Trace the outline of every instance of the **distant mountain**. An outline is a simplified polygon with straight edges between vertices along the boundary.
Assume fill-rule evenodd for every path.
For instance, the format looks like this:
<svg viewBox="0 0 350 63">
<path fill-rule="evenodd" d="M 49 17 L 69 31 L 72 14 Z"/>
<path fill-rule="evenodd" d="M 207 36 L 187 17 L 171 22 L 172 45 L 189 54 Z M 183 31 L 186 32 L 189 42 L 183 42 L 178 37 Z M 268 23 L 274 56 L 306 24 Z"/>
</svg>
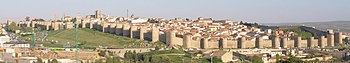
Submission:
<svg viewBox="0 0 350 63">
<path fill-rule="evenodd" d="M 313 22 L 297 23 L 263 23 L 263 25 L 274 26 L 289 26 L 294 25 L 292 26 L 296 25 L 305 26 L 315 27 L 317 29 L 325 31 L 328 29 L 333 29 L 335 31 L 350 32 L 350 21 L 329 21 L 327 22 Z"/>
</svg>

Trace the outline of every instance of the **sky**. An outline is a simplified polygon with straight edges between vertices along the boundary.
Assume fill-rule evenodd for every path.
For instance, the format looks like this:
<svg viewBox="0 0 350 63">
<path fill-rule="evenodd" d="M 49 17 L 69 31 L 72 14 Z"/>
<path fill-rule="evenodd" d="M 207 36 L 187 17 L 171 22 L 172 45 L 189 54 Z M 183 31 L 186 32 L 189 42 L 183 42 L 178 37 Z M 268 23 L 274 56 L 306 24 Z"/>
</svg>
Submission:
<svg viewBox="0 0 350 63">
<path fill-rule="evenodd" d="M 129 9 L 129 14 L 133 14 L 138 17 L 150 18 L 153 17 L 159 17 L 168 19 L 179 18 L 189 18 L 196 19 L 199 17 L 209 17 L 220 20 L 223 19 L 228 19 L 236 21 L 254 22 L 261 23 L 292 23 L 311 22 L 334 21 L 350 21 L 350 0 L 2 0 L 0 3 L 0 22 L 6 22 L 7 19 L 16 20 L 23 20 L 27 16 L 34 18 L 54 19 L 58 19 L 64 15 L 73 16 L 81 15 L 82 16 L 94 14 L 94 10 L 101 10 L 105 14 L 112 16 L 126 16 L 126 9 Z"/>
</svg>

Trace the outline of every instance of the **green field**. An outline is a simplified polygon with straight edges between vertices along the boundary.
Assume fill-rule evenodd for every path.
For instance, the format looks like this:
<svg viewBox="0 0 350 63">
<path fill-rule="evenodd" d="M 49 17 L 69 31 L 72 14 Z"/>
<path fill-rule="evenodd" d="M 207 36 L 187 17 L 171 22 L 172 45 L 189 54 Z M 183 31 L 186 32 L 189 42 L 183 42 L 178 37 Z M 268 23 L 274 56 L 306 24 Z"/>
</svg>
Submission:
<svg viewBox="0 0 350 63">
<path fill-rule="evenodd" d="M 151 55 L 160 56 L 163 58 L 166 58 L 170 60 L 170 62 L 175 63 L 183 63 L 181 62 L 190 63 L 209 63 L 209 60 L 205 58 L 195 59 L 191 59 L 191 55 L 182 51 L 178 50 L 162 50 L 164 51 L 159 51 L 144 53 L 145 54 Z M 168 54 L 186 54 L 184 55 L 166 55 Z M 214 62 L 217 63 L 222 63 L 220 62 Z M 193 54 L 192 56 L 194 56 Z"/>
<path fill-rule="evenodd" d="M 282 30 L 285 32 L 283 33 L 291 32 L 295 32 L 295 36 L 299 36 L 304 40 L 305 40 L 313 35 L 312 34 L 312 33 L 304 31 L 299 27 L 295 28 L 290 28 Z"/>
<path fill-rule="evenodd" d="M 126 53 L 125 58 L 125 62 L 123 63 L 209 63 L 210 61 L 211 60 L 206 58 L 202 58 L 198 59 L 194 58 L 191 59 L 192 56 L 196 56 L 194 54 L 192 55 L 183 51 L 183 50 L 178 49 L 178 50 L 173 49 L 171 50 L 167 50 L 155 51 L 143 53 L 137 53 L 139 54 L 133 53 Z M 214 57 L 216 58 L 212 61 L 215 63 L 222 63 L 220 59 L 219 61 L 218 58 Z"/>
<path fill-rule="evenodd" d="M 147 43 L 138 39 L 133 39 L 126 37 L 122 36 L 118 36 L 114 34 L 106 33 L 101 32 L 96 30 L 91 29 L 87 29 L 83 28 L 84 29 L 77 29 L 78 34 L 78 44 L 82 47 L 88 47 L 92 48 L 101 46 L 103 47 L 122 48 L 141 48 L 150 47 L 154 47 L 157 45 L 162 46 L 162 43 Z M 47 33 L 48 35 L 45 40 L 45 42 L 49 42 L 47 43 L 45 43 L 44 46 L 51 47 L 62 47 L 62 44 L 72 44 L 72 46 L 75 42 L 75 36 L 74 29 L 69 29 L 65 30 L 49 31 Z M 35 38 L 39 38 L 37 37 L 41 35 L 41 32 L 37 32 Z M 22 38 L 27 39 L 31 37 L 32 36 L 22 36 Z M 49 43 L 53 43 L 55 44 L 47 44 Z M 43 30 L 42 32 L 44 32 Z"/>
</svg>

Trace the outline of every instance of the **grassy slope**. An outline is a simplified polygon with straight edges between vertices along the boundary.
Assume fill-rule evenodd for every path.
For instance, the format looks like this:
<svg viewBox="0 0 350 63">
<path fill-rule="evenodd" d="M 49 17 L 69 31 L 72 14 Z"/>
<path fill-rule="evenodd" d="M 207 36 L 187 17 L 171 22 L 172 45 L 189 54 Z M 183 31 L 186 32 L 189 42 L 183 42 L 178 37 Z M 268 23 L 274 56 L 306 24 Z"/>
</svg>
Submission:
<svg viewBox="0 0 350 63">
<path fill-rule="evenodd" d="M 81 43 L 85 43 L 83 42 L 87 43 L 82 46 L 94 47 L 101 46 L 105 46 L 117 48 L 134 47 L 142 47 L 139 45 L 145 44 L 143 43 L 139 43 L 141 42 L 137 39 L 133 39 L 126 37 L 121 36 L 117 36 L 113 34 L 105 33 L 98 31 L 90 29 L 78 29 L 78 42 Z M 59 41 L 57 42 L 61 44 L 70 42 L 69 43 L 73 44 L 75 39 L 74 29 L 67 29 L 69 30 L 64 30 L 52 31 L 48 32 L 48 35 L 47 40 L 50 41 Z M 131 45 L 132 44 L 134 45 Z"/>
<path fill-rule="evenodd" d="M 303 30 L 299 27 L 297 28 L 291 28 L 283 30 L 285 33 L 288 32 L 295 32 L 296 34 L 296 36 L 300 36 L 303 40 L 305 40 L 313 35 L 309 32 L 301 31 Z"/>
<path fill-rule="evenodd" d="M 30 40 L 32 39 L 32 34 L 26 34 L 28 35 L 23 35 L 20 37 L 21 39 Z M 35 36 L 33 37 L 38 38 L 42 35 L 40 32 L 39 32 L 35 32 Z M 18 33 L 18 35 L 19 35 L 19 34 Z"/>
<path fill-rule="evenodd" d="M 209 62 L 208 60 L 204 58 L 198 59 L 191 59 L 188 55 L 190 54 L 183 52 L 185 51 L 179 50 L 163 50 L 161 51 L 157 51 L 142 53 L 145 54 L 150 55 L 161 56 L 167 58 L 169 58 L 172 63 L 182 63 L 184 61 L 186 63 L 209 63 Z M 185 56 L 179 55 L 165 55 L 168 54 L 186 54 Z"/>
</svg>

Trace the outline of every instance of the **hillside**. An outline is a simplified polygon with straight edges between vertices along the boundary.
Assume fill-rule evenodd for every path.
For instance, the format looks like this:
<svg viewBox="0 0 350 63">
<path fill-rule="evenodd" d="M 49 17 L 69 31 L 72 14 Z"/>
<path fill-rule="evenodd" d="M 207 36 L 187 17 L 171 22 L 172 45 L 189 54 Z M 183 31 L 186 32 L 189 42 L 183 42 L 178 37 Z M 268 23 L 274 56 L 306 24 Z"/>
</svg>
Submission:
<svg viewBox="0 0 350 63">
<path fill-rule="evenodd" d="M 297 23 L 265 23 L 265 25 L 276 26 L 281 26 L 296 25 L 302 25 L 315 27 L 317 29 L 325 31 L 325 30 L 330 29 L 334 29 L 334 31 L 350 32 L 350 27 L 349 29 L 350 25 L 350 21 L 330 21 L 328 22 L 313 22 Z"/>
<path fill-rule="evenodd" d="M 156 51 L 141 53 L 135 54 L 137 53 L 131 53 L 133 52 L 126 53 L 125 58 L 125 62 L 123 63 L 128 63 L 132 62 L 139 63 L 150 63 L 148 62 L 155 63 L 209 63 L 210 61 L 210 59 L 206 58 L 190 58 L 196 56 L 198 54 L 203 54 L 203 52 L 195 52 L 191 54 L 184 51 L 180 49 L 177 50 L 173 49 L 171 50 L 166 50 Z M 216 63 L 222 63 L 221 60 L 216 57 L 213 57 L 213 62 Z M 136 56 L 137 58 L 132 58 Z"/>
<path fill-rule="evenodd" d="M 92 48 L 102 46 L 102 47 L 121 48 L 138 48 L 151 47 L 155 47 L 155 45 L 164 45 L 161 43 L 147 43 L 138 39 L 132 39 L 127 37 L 119 36 L 112 34 L 107 33 L 103 33 L 99 31 L 91 29 L 78 29 L 78 43 L 83 47 L 88 48 L 86 47 Z M 64 43 L 65 44 L 70 44 L 72 48 L 73 43 L 74 44 L 75 39 L 74 29 L 67 29 L 69 30 L 64 30 L 50 31 L 46 32 L 47 34 L 47 36 L 44 43 L 44 46 L 53 47 L 62 47 Z M 41 32 L 37 32 L 36 37 L 38 39 L 37 35 L 42 35 Z M 23 36 L 26 38 L 28 38 L 28 36 Z M 43 32 L 45 32 L 44 30 Z"/>
</svg>

